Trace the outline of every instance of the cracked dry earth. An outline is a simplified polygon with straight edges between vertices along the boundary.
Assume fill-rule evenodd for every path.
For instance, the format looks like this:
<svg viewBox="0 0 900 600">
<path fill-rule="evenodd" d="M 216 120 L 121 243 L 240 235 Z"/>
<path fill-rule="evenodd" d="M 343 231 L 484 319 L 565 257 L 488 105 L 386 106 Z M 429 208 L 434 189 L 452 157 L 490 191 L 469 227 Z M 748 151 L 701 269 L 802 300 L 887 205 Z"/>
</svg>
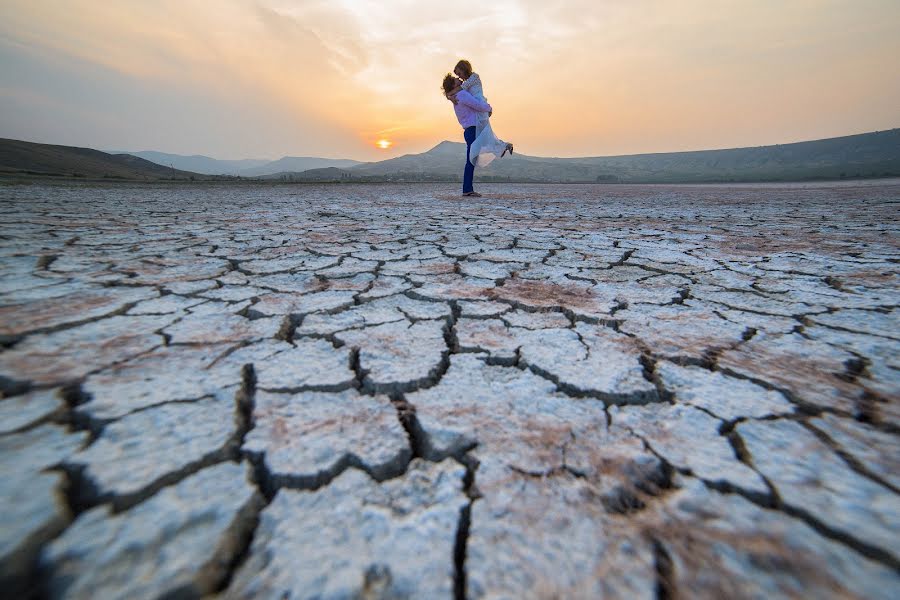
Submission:
<svg viewBox="0 0 900 600">
<path fill-rule="evenodd" d="M 721 186 L 485 186 L 487 198 L 463 202 L 445 186 L 192 186 L 8 187 L 0 190 L 0 335 L 2 503 L 0 570 L 4 595 L 55 598 L 455 598 L 896 597 L 900 576 L 900 328 L 898 324 L 898 181 L 865 184 Z"/>
</svg>

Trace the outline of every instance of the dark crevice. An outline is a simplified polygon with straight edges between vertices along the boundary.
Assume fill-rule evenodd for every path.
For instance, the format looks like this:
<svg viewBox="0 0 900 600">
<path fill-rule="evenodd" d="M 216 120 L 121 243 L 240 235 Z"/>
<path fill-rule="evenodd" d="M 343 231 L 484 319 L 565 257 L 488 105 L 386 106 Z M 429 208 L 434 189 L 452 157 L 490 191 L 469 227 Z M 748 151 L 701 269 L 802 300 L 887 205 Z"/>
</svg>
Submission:
<svg viewBox="0 0 900 600">
<path fill-rule="evenodd" d="M 629 306 L 627 301 L 620 300 L 616 300 L 616 304 L 610 311 L 610 315 L 613 316 L 617 312 L 621 310 L 627 310 Z M 618 327 L 614 327 L 614 329 L 618 330 Z M 616 321 L 617 326 L 618 325 L 619 321 Z"/>
<path fill-rule="evenodd" d="M 80 327 L 84 325 L 101 321 L 111 317 L 127 315 L 128 311 L 136 306 L 139 302 L 130 302 L 124 304 L 113 310 L 107 313 L 100 315 L 69 321 L 46 327 L 40 327 L 21 332 L 12 336 L 8 335 L 2 338 L 8 342 L 12 343 L 27 336 L 39 334 L 51 334 Z M 170 323 L 163 327 L 169 327 Z M 146 287 L 144 286 L 135 286 L 138 287 Z"/>
<path fill-rule="evenodd" d="M 675 475 L 677 471 L 672 464 L 660 457 L 658 467 L 642 467 L 641 477 L 636 478 L 633 482 L 636 489 L 649 496 L 653 497 L 657 497 L 668 491 L 675 489 Z"/>
<path fill-rule="evenodd" d="M 900 427 L 886 423 L 882 423 L 881 415 L 878 404 L 880 398 L 866 389 L 861 396 L 854 401 L 855 412 L 853 418 L 859 422 L 868 424 L 873 426 L 886 427 L 890 429 L 895 433 L 900 432 Z"/>
<path fill-rule="evenodd" d="M 667 390 L 663 384 L 662 379 L 656 371 L 657 361 L 649 353 L 644 352 L 639 356 L 639 361 L 642 366 L 642 375 L 645 380 L 653 384 L 656 389 L 659 401 L 666 402 L 673 402 L 674 396 L 671 392 Z"/>
<path fill-rule="evenodd" d="M 222 591 L 228 587 L 241 564 L 245 561 L 249 553 L 256 530 L 259 524 L 261 512 L 270 501 L 258 490 L 239 511 L 223 536 L 222 541 L 212 557 L 201 569 L 196 578 L 199 596 Z"/>
<path fill-rule="evenodd" d="M 92 397 L 84 391 L 80 384 L 73 383 L 66 386 L 61 390 L 61 395 L 67 406 L 68 410 L 65 415 L 65 422 L 75 431 L 83 431 L 87 433 L 88 437 L 85 447 L 91 445 L 98 439 L 109 420 L 98 419 L 85 412 L 76 410 L 76 408 L 90 401 Z"/>
<path fill-rule="evenodd" d="M 705 486 L 709 488 L 725 494 L 736 494 L 750 501 L 759 506 L 766 508 L 775 508 L 777 505 L 777 499 L 772 496 L 770 491 L 764 493 L 754 490 L 750 490 L 733 484 L 725 480 L 713 480 L 702 478 L 693 473 L 681 471 L 683 474 L 694 475 L 703 482 Z"/>
<path fill-rule="evenodd" d="M 25 338 L 25 335 L 18 335 L 0 334 L 0 349 L 4 350 L 8 350 L 12 349 Z M 4 393 L 4 392 L 8 385 L 6 382 L 10 382 L 15 381 L 6 377 L 0 376 L 0 393 Z"/>
<path fill-rule="evenodd" d="M 54 254 L 45 254 L 38 257 L 35 267 L 40 270 L 48 270 L 51 264 L 58 259 L 58 255 Z"/>
<path fill-rule="evenodd" d="M 570 475 L 579 478 L 585 478 L 584 473 L 565 465 L 559 465 L 543 470 L 529 470 L 508 463 L 507 467 L 511 471 L 525 478 L 543 480 L 550 478 Z"/>
<path fill-rule="evenodd" d="M 515 366 L 520 369 L 528 370 L 534 374 L 555 384 L 559 392 L 575 398 L 589 398 L 601 400 L 606 406 L 636 404 L 641 405 L 664 401 L 655 390 L 651 391 L 640 391 L 629 393 L 609 393 L 596 390 L 585 390 L 571 384 L 562 381 L 555 375 L 537 366 L 520 359 Z"/>
<path fill-rule="evenodd" d="M 471 511 L 473 500 L 470 500 L 460 511 L 460 515 L 457 528 L 454 547 L 454 594 L 455 600 L 466 600 L 467 596 L 467 576 L 465 565 L 467 550 L 467 545 L 471 520 Z"/>
<path fill-rule="evenodd" d="M 346 382 L 335 384 L 312 385 L 272 388 L 274 387 L 260 387 L 259 389 L 266 392 L 285 394 L 296 394 L 308 392 L 335 393 L 341 392 L 350 389 L 358 389 L 355 378 Z"/>
<path fill-rule="evenodd" d="M 367 373 L 368 372 L 361 367 L 360 358 L 360 349 L 357 347 L 351 347 L 349 354 L 349 368 L 354 374 L 354 378 L 353 387 L 358 390 L 362 390 Z"/>
<path fill-rule="evenodd" d="M 623 486 L 617 486 L 608 493 L 602 495 L 600 499 L 605 510 L 613 514 L 627 515 L 644 509 L 646 505 L 637 495 L 634 490 L 628 488 Z"/>
<path fill-rule="evenodd" d="M 665 355 L 661 357 L 667 361 L 682 367 L 699 367 L 708 370 L 713 371 L 717 369 L 717 365 L 715 363 L 710 357 L 707 350 L 701 356 L 675 355 Z"/>
<path fill-rule="evenodd" d="M 280 488 L 314 491 L 327 485 L 349 468 L 355 468 L 366 473 L 375 480 L 380 482 L 398 477 L 404 474 L 411 459 L 411 450 L 407 448 L 385 463 L 373 466 L 365 464 L 359 457 L 351 453 L 346 453 L 338 460 L 328 468 L 320 470 L 315 473 L 301 475 L 273 473 L 265 463 L 265 453 L 245 452 L 248 458 L 254 466 L 254 472 L 266 497 L 271 499 Z"/>
<path fill-rule="evenodd" d="M 846 463 L 849 468 L 858 474 L 871 480 L 891 490 L 896 494 L 900 494 L 900 489 L 876 473 L 872 472 L 864 464 L 851 454 L 845 450 L 825 432 L 817 428 L 813 425 L 805 421 L 800 421 L 804 426 L 815 435 Z"/>
<path fill-rule="evenodd" d="M 269 470 L 265 464 L 264 454 L 260 453 L 253 453 L 244 451 L 244 454 L 251 466 L 252 481 L 260 491 L 267 503 L 271 502 L 274 498 L 278 490 Z"/>
<path fill-rule="evenodd" d="M 685 287 L 678 290 L 679 295 L 677 299 L 673 299 L 673 304 L 684 304 L 684 302 L 693 298 L 691 291 L 689 287 Z"/>
<path fill-rule="evenodd" d="M 716 364 L 715 370 L 720 372 L 728 376 L 752 382 L 768 390 L 776 391 L 782 393 L 792 404 L 796 405 L 798 411 L 810 416 L 817 416 L 823 412 L 823 407 L 806 401 L 797 397 L 797 395 L 789 389 L 777 386 L 766 380 L 752 376 L 727 368 L 722 368 Z"/>
<path fill-rule="evenodd" d="M 757 469 L 753 463 L 751 456 L 738 432 L 734 430 L 736 422 L 724 423 L 720 430 L 729 430 L 723 434 L 731 446 L 736 458 L 757 474 L 767 487 L 769 494 L 768 504 L 772 507 L 776 506 L 780 501 L 780 497 L 776 488 L 767 477 Z M 763 496 L 758 496 L 759 502 L 766 502 Z M 730 424 L 731 430 L 728 429 Z"/>
<path fill-rule="evenodd" d="M 844 532 L 833 529 L 803 509 L 786 504 L 780 503 L 778 509 L 793 517 L 800 519 L 823 536 L 847 546 L 865 556 L 879 562 L 896 571 L 900 571 L 900 560 L 891 553 L 853 537 Z"/>
<path fill-rule="evenodd" d="M 457 461 L 465 466 L 466 470 L 463 482 L 463 491 L 470 500 L 461 510 L 455 540 L 453 557 L 454 561 L 454 594 L 455 600 L 465 600 L 467 596 L 467 573 L 465 565 L 467 556 L 467 547 L 471 522 L 471 512 L 473 504 L 482 496 L 475 483 L 476 474 L 479 464 L 478 460 L 470 454 L 464 453 L 457 457 Z"/>
<path fill-rule="evenodd" d="M 489 366 L 514 367 L 518 367 L 520 358 L 520 348 L 516 348 L 512 356 L 507 356 L 492 354 L 487 350 L 479 348 L 463 348 L 460 353 L 467 353 L 480 354 L 479 359 Z"/>
<path fill-rule="evenodd" d="M 655 591 L 657 600 L 676 600 L 678 597 L 675 578 L 674 565 L 670 556 L 661 541 L 655 538 L 651 539 L 654 559 L 654 564 L 656 575 L 656 584 Z"/>
<path fill-rule="evenodd" d="M 0 376 L 0 398 L 7 398 L 27 393 L 32 389 L 31 382 L 26 380 L 17 380 L 4 376 Z"/>
<path fill-rule="evenodd" d="M 772 494 L 774 490 L 765 479 L 761 477 L 767 485 L 767 493 L 762 493 L 737 486 L 726 480 L 712 480 L 701 477 L 686 467 L 678 467 L 672 464 L 648 442 L 646 438 L 637 434 L 629 428 L 630 432 L 641 439 L 645 448 L 662 462 L 666 469 L 666 476 L 671 483 L 672 477 L 676 472 L 683 475 L 696 477 L 708 487 L 720 492 L 737 494 L 753 502 L 758 505 L 770 508 L 775 505 L 777 498 L 773 498 Z"/>
<path fill-rule="evenodd" d="M 443 331 L 445 344 L 448 350 L 449 354 L 454 354 L 459 352 L 459 344 L 456 332 L 456 325 L 461 315 L 461 308 L 456 300 L 449 302 L 451 312 Z"/>
<path fill-rule="evenodd" d="M 900 572 L 900 561 L 887 551 L 857 539 L 844 532 L 833 529 L 805 510 L 783 502 L 779 496 L 771 497 L 765 496 L 739 488 L 724 482 L 700 479 L 708 487 L 722 493 L 739 495 L 758 506 L 767 509 L 777 510 L 802 521 L 823 536 L 842 544 L 871 559 L 879 562 L 895 570 Z"/>
<path fill-rule="evenodd" d="M 60 491 L 72 516 L 77 516 L 83 512 L 97 505 L 96 499 L 101 495 L 99 490 L 92 480 L 85 474 L 86 466 L 74 464 L 63 464 L 57 468 L 66 476 Z"/>
<path fill-rule="evenodd" d="M 844 364 L 845 369 L 843 373 L 835 373 L 834 375 L 840 379 L 850 383 L 856 383 L 859 378 L 868 376 L 867 372 L 869 361 L 862 357 L 855 357 L 845 361 Z"/>
<path fill-rule="evenodd" d="M 427 437 L 417 419 L 415 406 L 408 402 L 406 398 L 401 394 L 394 394 L 390 396 L 391 402 L 397 412 L 398 418 L 407 435 L 411 450 L 411 458 L 421 458 L 425 456 L 425 450 L 427 442 Z"/>
<path fill-rule="evenodd" d="M 0 575 L 0 597 L 19 600 L 42 600 L 47 597 L 45 586 L 46 581 L 40 565 L 40 557 L 43 547 L 63 532 L 70 523 L 73 517 L 70 510 L 68 514 L 58 515 L 48 520 L 38 530 L 33 530 L 23 539 L 15 540 L 15 544 L 8 548 L 2 562 L 2 575 Z M 65 481 L 60 492 L 65 493 Z"/>
<path fill-rule="evenodd" d="M 227 452 L 220 449 L 206 455 L 199 460 L 188 463 L 179 469 L 161 476 L 149 484 L 134 492 L 123 494 L 114 494 L 110 492 L 94 496 L 88 500 L 88 508 L 101 504 L 110 503 L 115 514 L 128 510 L 150 498 L 163 488 L 169 487 L 177 484 L 205 468 L 231 460 Z M 90 479 L 85 473 L 85 480 Z M 89 486 L 94 483 L 90 481 Z"/>
<path fill-rule="evenodd" d="M 610 268 L 624 265 L 625 261 L 626 263 L 636 251 L 636 249 L 630 249 L 625 251 L 621 258 L 618 260 L 610 263 Z"/>
<path fill-rule="evenodd" d="M 454 458 L 467 469 L 463 481 L 464 490 L 467 496 L 473 500 L 480 498 L 481 494 L 476 485 L 475 479 L 477 470 L 480 464 L 477 458 L 469 452 L 473 448 L 468 448 L 464 453 Z"/>
<path fill-rule="evenodd" d="M 216 395 L 208 395 L 195 398 L 175 399 L 162 401 L 141 406 L 113 417 L 105 418 L 94 417 L 87 413 L 75 410 L 68 414 L 66 422 L 72 426 L 75 431 L 87 431 L 90 436 L 86 446 L 93 444 L 102 434 L 108 425 L 130 416 L 170 405 L 189 404 L 218 399 Z"/>
<path fill-rule="evenodd" d="M 449 357 L 449 353 L 445 351 L 442 355 L 441 359 L 437 365 L 431 369 L 426 376 L 412 381 L 394 382 L 388 382 L 384 383 L 376 382 L 367 376 L 364 377 L 360 391 L 369 394 L 374 394 L 383 393 L 388 395 L 409 393 L 430 388 L 436 386 L 449 368 L 450 362 Z"/>
<path fill-rule="evenodd" d="M 236 421 L 237 429 L 232 444 L 232 452 L 234 457 L 238 457 L 247 434 L 254 426 L 253 416 L 257 386 L 257 378 L 253 364 L 244 364 L 241 373 L 242 383 L 236 395 Z"/>
<path fill-rule="evenodd" d="M 243 382 L 235 396 L 235 430 L 223 446 L 160 477 L 136 491 L 123 494 L 118 494 L 111 492 L 101 492 L 96 484 L 86 472 L 86 466 L 75 463 L 62 465 L 62 469 L 68 473 L 72 484 L 71 496 L 67 494 L 69 504 L 80 512 L 101 504 L 109 503 L 114 513 L 120 513 L 137 505 L 156 494 L 159 490 L 176 484 L 205 468 L 228 461 L 238 461 L 240 457 L 239 450 L 245 436 L 251 425 L 253 399 L 255 380 L 252 365 L 245 365 L 242 372 Z"/>
<path fill-rule="evenodd" d="M 280 327 L 278 331 L 275 335 L 275 339 L 285 341 L 289 343 L 293 343 L 295 332 L 300 323 L 300 319 L 294 315 L 286 315 L 283 319 Z"/>
</svg>

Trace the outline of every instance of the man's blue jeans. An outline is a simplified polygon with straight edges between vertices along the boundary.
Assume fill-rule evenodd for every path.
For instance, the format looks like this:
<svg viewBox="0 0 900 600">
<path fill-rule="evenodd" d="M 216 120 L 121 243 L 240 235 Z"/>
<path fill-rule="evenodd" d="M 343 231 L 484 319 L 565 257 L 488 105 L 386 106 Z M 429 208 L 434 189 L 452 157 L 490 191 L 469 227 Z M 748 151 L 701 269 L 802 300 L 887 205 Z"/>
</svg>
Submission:
<svg viewBox="0 0 900 600">
<path fill-rule="evenodd" d="M 476 126 L 469 126 L 464 131 L 464 136 L 467 147 L 466 165 L 465 166 L 462 192 L 466 193 L 474 191 L 473 186 L 474 166 L 470 160 L 470 151 L 471 145 L 476 138 Z"/>
</svg>

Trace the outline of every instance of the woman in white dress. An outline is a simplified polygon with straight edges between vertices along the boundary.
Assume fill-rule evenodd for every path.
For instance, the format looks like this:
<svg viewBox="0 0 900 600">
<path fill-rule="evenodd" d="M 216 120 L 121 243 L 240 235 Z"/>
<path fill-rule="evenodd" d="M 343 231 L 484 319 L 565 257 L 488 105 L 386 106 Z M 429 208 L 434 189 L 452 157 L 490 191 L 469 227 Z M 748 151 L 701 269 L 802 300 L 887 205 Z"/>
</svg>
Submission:
<svg viewBox="0 0 900 600">
<path fill-rule="evenodd" d="M 492 129 L 490 122 L 491 113 L 479 113 L 476 122 L 476 138 L 470 149 L 471 162 L 477 167 L 485 167 L 496 158 L 504 156 L 506 152 L 513 153 L 513 144 L 505 142 L 496 136 Z M 454 74 L 460 78 L 460 88 L 469 92 L 478 100 L 482 102 L 487 102 L 480 77 L 477 73 L 474 73 L 470 62 L 466 60 L 460 60 L 454 70 Z"/>
</svg>

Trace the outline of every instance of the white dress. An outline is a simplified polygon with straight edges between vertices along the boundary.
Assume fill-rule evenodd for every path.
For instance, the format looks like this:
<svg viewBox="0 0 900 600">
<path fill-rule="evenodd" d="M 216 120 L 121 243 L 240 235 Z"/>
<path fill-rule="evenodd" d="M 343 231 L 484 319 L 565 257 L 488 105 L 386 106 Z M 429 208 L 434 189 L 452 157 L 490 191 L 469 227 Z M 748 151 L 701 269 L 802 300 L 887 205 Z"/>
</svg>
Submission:
<svg viewBox="0 0 900 600">
<path fill-rule="evenodd" d="M 476 138 L 470 149 L 470 160 L 475 167 L 484 167 L 491 163 L 494 159 L 500 157 L 508 145 L 496 136 L 491 127 L 488 112 L 481 112 L 477 114 L 476 127 Z M 463 89 L 467 90 L 472 96 L 481 101 L 487 102 L 483 92 L 483 86 L 477 73 L 473 73 L 462 85 Z"/>
</svg>

